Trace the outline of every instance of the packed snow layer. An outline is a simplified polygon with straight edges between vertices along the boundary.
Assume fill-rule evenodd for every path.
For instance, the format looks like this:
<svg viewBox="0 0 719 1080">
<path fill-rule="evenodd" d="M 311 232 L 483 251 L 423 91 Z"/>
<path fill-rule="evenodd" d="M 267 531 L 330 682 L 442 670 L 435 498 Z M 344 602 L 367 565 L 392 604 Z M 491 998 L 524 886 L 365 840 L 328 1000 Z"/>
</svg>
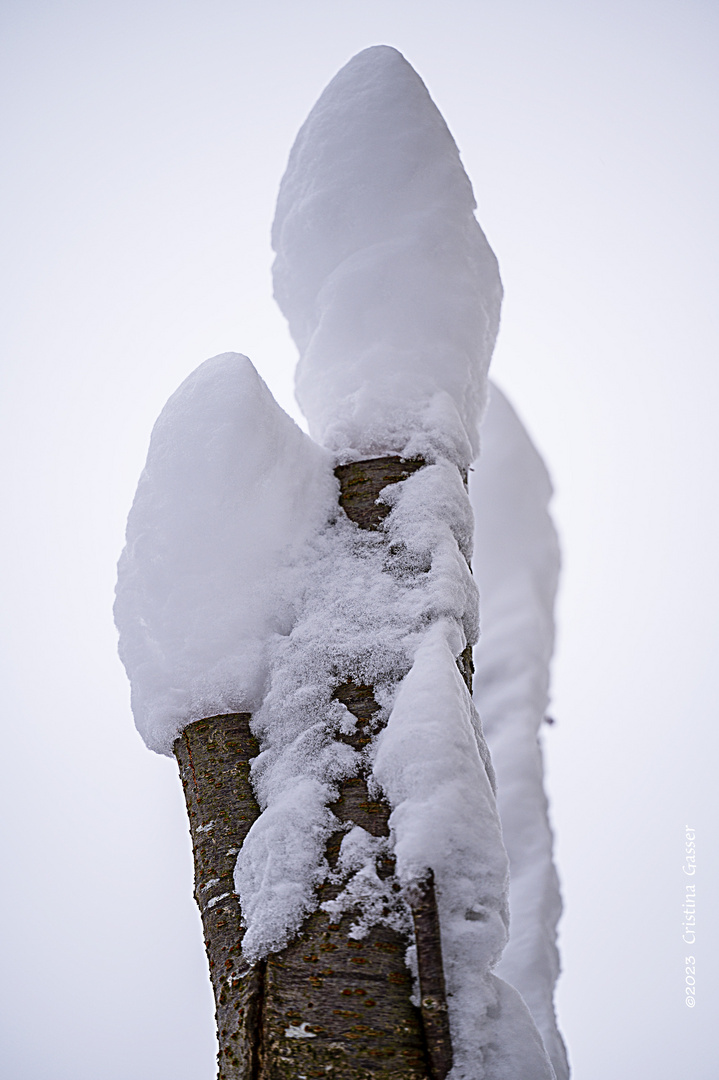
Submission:
<svg viewBox="0 0 719 1080">
<path fill-rule="evenodd" d="M 149 748 L 168 755 L 180 730 L 193 720 L 222 713 L 255 710 L 262 700 L 268 669 L 267 650 L 273 636 L 289 633 L 299 581 L 297 563 L 307 543 L 336 511 L 337 489 L 331 456 L 313 443 L 282 411 L 246 356 L 228 353 L 206 361 L 190 375 L 168 401 L 153 430 L 148 455 L 127 524 L 126 545 L 119 563 L 115 616 L 120 635 L 119 651 L 131 682 L 133 711 L 138 729 Z"/>
<path fill-rule="evenodd" d="M 391 453 L 446 457 L 465 468 L 477 454 L 477 427 L 485 404 L 486 374 L 498 328 L 502 291 L 496 260 L 474 215 L 475 199 L 453 138 L 419 76 L 396 49 L 377 45 L 358 54 L 329 83 L 297 136 L 280 189 L 273 231 L 275 294 L 300 352 L 296 381 L 297 396 L 315 439 L 345 460 Z"/>
<path fill-rule="evenodd" d="M 499 390 L 492 385 L 488 411 L 482 427 L 482 453 L 469 482 L 475 517 L 474 571 L 479 585 L 481 608 L 481 637 L 475 652 L 475 696 L 497 776 L 497 800 L 510 866 L 510 939 L 496 971 L 521 993 L 537 1024 L 559 1080 L 568 1077 L 567 1055 L 557 1028 L 553 1004 L 554 989 L 559 970 L 555 933 L 562 906 L 552 855 L 552 839 L 543 784 L 543 765 L 538 733 L 548 705 L 550 663 L 554 641 L 554 605 L 560 561 L 556 531 L 547 509 L 553 492 L 547 470 L 515 412 Z"/>
</svg>

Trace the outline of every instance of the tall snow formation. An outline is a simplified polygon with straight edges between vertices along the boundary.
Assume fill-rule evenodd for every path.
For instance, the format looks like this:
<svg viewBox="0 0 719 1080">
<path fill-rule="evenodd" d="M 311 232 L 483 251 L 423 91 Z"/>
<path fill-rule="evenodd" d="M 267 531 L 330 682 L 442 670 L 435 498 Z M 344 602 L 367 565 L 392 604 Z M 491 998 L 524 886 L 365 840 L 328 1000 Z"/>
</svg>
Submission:
<svg viewBox="0 0 719 1080">
<path fill-rule="evenodd" d="M 552 839 L 543 784 L 543 765 L 538 733 L 548 705 L 550 663 L 554 642 L 554 604 L 561 558 L 556 533 L 548 508 L 553 489 L 543 462 L 511 405 L 495 386 L 491 387 L 489 408 L 482 427 L 482 455 L 469 481 L 475 516 L 474 570 L 479 586 L 481 605 L 481 637 L 475 652 L 475 696 L 497 776 L 497 800 L 510 866 L 510 938 L 497 970 L 524 998 L 540 1031 L 559 1080 L 568 1077 L 567 1053 L 557 1028 L 552 997 L 559 971 L 556 930 L 562 904 L 552 856 Z"/>
<path fill-rule="evenodd" d="M 333 561 L 306 593 L 314 598 L 287 642 L 288 655 L 275 669 L 279 694 L 273 684 L 255 722 L 263 748 L 253 771 L 264 813 L 250 831 L 237 861 L 236 884 L 249 925 L 242 949 L 250 959 L 284 943 L 312 904 L 312 887 L 325 871 L 321 851 L 333 824 L 327 808 L 333 781 L 359 767 L 347 747 L 331 739 L 347 720 L 330 690 L 346 678 L 374 684 L 384 724 L 364 753 L 364 766 L 392 806 L 390 824 L 399 884 L 408 889 L 429 865 L 435 871 L 454 1058 L 452 1080 L 551 1080 L 553 1070 L 527 1007 L 515 989 L 492 973 L 507 939 L 507 864 L 492 787 L 493 776 L 479 720 L 454 659 L 476 638 L 477 600 L 468 564 L 471 527 L 469 503 L 458 472 L 477 455 L 479 422 L 486 399 L 486 374 L 498 326 L 502 290 L 495 258 L 473 214 L 475 202 L 454 141 L 419 77 L 396 50 L 377 46 L 354 57 L 328 85 L 297 137 L 281 186 L 273 232 L 275 293 L 300 352 L 296 392 L 313 434 L 342 461 L 385 454 L 422 455 L 432 464 L 381 495 L 392 507 L 382 536 L 337 521 L 330 547 Z M 355 930 L 364 933 L 370 911 L 379 919 L 388 894 L 375 872 L 372 838 L 355 827 L 345 839 L 340 862 L 354 871 L 332 910 L 363 897 L 364 913 Z M 283 724 L 281 706 L 289 700 L 299 706 L 291 735 Z M 307 655 L 319 661 L 307 684 Z M 365 645 L 367 625 L 373 627 L 370 649 Z M 402 922 L 402 910 L 384 917 Z"/>
<path fill-rule="evenodd" d="M 261 702 L 267 674 L 267 642 L 291 626 L 297 581 L 296 560 L 332 512 L 336 513 L 337 489 L 331 456 L 311 441 L 278 406 L 247 357 L 228 352 L 205 362 L 189 376 L 167 402 L 153 430 L 147 460 L 128 519 L 125 548 L 119 561 L 115 618 L 120 634 L 119 651 L 131 682 L 133 711 L 138 729 L 149 748 L 168 755 L 180 730 L 194 720 L 222 713 L 254 710 Z"/>
<path fill-rule="evenodd" d="M 443 456 L 467 467 L 478 451 L 477 423 L 485 405 L 486 375 L 498 328 L 502 291 L 496 259 L 473 213 L 476 203 L 454 140 L 419 76 L 396 49 L 379 45 L 359 53 L 329 83 L 297 136 L 280 189 L 273 229 L 275 295 L 301 354 L 296 377 L 297 396 L 314 438 L 346 460 L 398 452 L 406 456 Z"/>
</svg>

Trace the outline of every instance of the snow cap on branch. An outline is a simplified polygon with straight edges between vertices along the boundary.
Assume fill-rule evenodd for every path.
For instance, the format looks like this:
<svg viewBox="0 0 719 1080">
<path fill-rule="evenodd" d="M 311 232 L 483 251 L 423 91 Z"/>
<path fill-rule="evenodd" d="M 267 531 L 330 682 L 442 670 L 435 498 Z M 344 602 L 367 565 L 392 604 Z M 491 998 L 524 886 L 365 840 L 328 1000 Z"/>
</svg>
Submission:
<svg viewBox="0 0 719 1080">
<path fill-rule="evenodd" d="M 421 79 L 396 49 L 377 45 L 358 54 L 329 83 L 297 136 L 280 190 L 273 230 L 275 295 L 300 351 L 296 385 L 297 397 L 316 439 L 345 459 L 395 453 L 449 458 L 462 467 L 468 465 L 478 452 L 477 428 L 486 402 L 486 374 L 498 328 L 502 291 L 496 259 L 473 213 L 476 203 L 455 142 Z"/>
<path fill-rule="evenodd" d="M 228 352 L 205 362 L 189 376 L 167 402 L 153 430 L 148 456 L 128 519 L 126 545 L 119 563 L 115 618 L 120 634 L 119 651 L 131 682 L 133 711 L 138 729 L 149 748 L 168 755 L 179 732 L 191 721 L 225 712 L 254 710 L 261 700 L 267 672 L 266 651 L 269 636 L 289 629 L 296 590 L 294 565 L 307 544 L 335 510 L 337 496 L 330 455 L 307 437 L 279 407 L 247 357 Z"/>
</svg>

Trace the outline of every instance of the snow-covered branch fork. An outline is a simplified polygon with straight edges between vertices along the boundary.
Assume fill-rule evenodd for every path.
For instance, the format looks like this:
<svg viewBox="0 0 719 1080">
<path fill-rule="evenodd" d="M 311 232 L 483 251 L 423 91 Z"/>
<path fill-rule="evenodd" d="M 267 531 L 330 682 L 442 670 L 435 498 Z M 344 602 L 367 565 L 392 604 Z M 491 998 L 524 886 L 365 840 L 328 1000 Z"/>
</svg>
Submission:
<svg viewBox="0 0 719 1080">
<path fill-rule="evenodd" d="M 286 1080 L 330 1075 L 339 1080 L 564 1080 L 568 1070 L 551 1003 L 557 965 L 554 937 L 559 908 L 536 736 L 546 702 L 557 540 L 547 515 L 548 480 L 515 415 L 497 393 L 487 430 L 496 447 L 480 496 L 481 546 L 473 555 L 474 516 L 465 481 L 479 450 L 479 423 L 488 401 L 487 371 L 499 324 L 502 289 L 495 258 L 474 216 L 475 200 L 454 141 L 419 77 L 396 50 L 377 46 L 354 57 L 326 88 L 297 137 L 281 186 L 273 229 L 275 294 L 298 347 L 297 396 L 310 427 L 308 436 L 282 411 L 246 356 L 228 353 L 206 361 L 174 392 L 157 422 L 129 520 L 115 608 L 136 723 L 149 748 L 179 760 L 194 844 L 196 883 L 216 1000 L 221 1080 Z M 493 568 L 481 586 L 496 619 L 478 656 L 478 692 L 495 732 L 505 846 L 497 807 L 495 771 L 472 695 L 472 651 L 479 633 L 478 590 L 469 564 Z M 510 900 L 521 931 L 502 960 L 509 982 L 494 973 L 507 944 Z"/>
</svg>

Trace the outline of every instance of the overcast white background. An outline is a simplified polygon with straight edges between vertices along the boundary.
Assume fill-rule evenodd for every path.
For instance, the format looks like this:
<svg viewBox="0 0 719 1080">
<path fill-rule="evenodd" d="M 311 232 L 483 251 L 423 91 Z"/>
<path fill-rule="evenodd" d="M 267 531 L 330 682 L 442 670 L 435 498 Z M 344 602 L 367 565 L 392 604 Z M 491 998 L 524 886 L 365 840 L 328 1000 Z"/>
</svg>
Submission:
<svg viewBox="0 0 719 1080">
<path fill-rule="evenodd" d="M 203 359 L 228 349 L 248 353 L 283 406 L 291 411 L 294 351 L 271 297 L 269 232 L 278 184 L 297 129 L 328 80 L 358 50 L 381 41 L 398 47 L 421 74 L 456 138 L 477 195 L 480 220 L 499 258 L 506 296 L 494 373 L 529 427 L 553 474 L 564 557 L 552 712 L 558 723 L 544 732 L 565 908 L 559 1016 L 577 1080 L 712 1079 L 719 1073 L 715 1034 L 719 989 L 716 760 L 719 605 L 717 242 L 719 7 L 695 0 L 560 0 L 293 2 L 5 0 L 0 7 L 2 94 L 2 497 L 2 682 L 0 1074 L 7 1080 L 212 1080 L 215 1067 L 211 997 L 194 901 L 185 814 L 174 763 L 147 752 L 134 730 L 111 617 L 115 564 L 152 424 L 170 392 Z M 691 949 L 682 943 L 684 825 L 698 832 L 698 936 Z M 697 958 L 696 1008 L 684 1005 L 684 955 Z"/>
</svg>

